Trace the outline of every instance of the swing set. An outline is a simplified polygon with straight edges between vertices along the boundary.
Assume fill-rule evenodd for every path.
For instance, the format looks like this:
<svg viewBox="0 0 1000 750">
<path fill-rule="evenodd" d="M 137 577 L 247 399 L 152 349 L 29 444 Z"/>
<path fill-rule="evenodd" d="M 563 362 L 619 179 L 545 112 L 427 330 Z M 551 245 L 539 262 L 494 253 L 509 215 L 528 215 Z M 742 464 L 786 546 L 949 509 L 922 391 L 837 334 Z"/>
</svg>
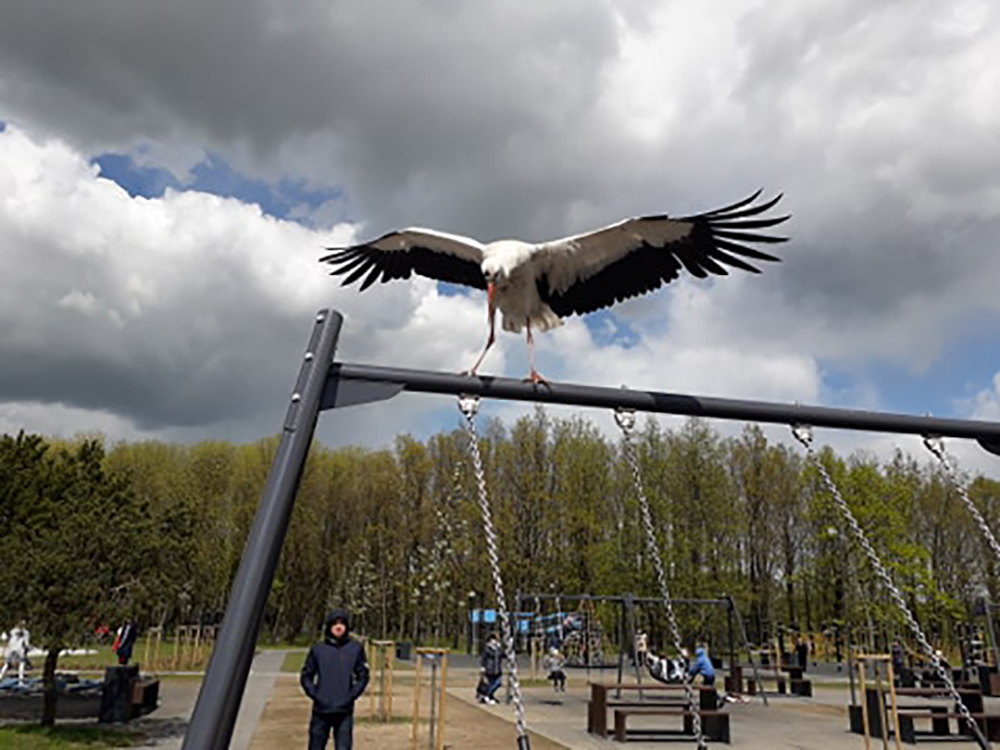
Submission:
<svg viewBox="0 0 1000 750">
<path fill-rule="evenodd" d="M 403 391 L 457 395 L 468 436 L 507 665 L 519 750 L 528 750 L 530 746 L 515 659 L 513 630 L 501 579 L 496 536 L 492 520 L 475 419 L 481 397 L 613 409 L 621 433 L 623 453 L 631 471 L 646 544 L 674 648 L 680 652 L 682 640 L 634 444 L 636 411 L 788 425 L 816 468 L 822 484 L 937 675 L 981 748 L 989 748 L 988 741 L 961 701 L 959 693 L 897 587 L 813 447 L 812 427 L 859 430 L 922 435 L 999 561 L 1000 545 L 969 497 L 943 446 L 942 437 L 974 439 L 987 451 L 1000 456 L 1000 424 L 994 423 L 665 393 L 559 383 L 538 384 L 505 378 L 465 375 L 333 362 L 344 317 L 336 311 L 320 310 L 316 317 L 297 381 L 290 398 L 280 442 L 236 576 L 225 615 L 183 744 L 185 750 L 222 750 L 229 746 L 251 663 L 265 605 L 288 526 L 296 492 L 320 411 L 390 399 Z M 696 695 L 686 674 L 684 688 L 693 736 L 700 750 L 705 747 Z"/>
</svg>

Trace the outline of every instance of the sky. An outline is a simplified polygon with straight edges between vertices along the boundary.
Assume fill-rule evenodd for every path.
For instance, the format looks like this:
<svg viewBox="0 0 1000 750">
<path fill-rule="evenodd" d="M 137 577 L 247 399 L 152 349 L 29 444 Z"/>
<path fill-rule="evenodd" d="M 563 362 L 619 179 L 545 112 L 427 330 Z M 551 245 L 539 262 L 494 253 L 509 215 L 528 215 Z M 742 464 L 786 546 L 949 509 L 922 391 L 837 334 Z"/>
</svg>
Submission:
<svg viewBox="0 0 1000 750">
<path fill-rule="evenodd" d="M 721 207 L 761 188 L 791 214 L 781 264 L 704 282 L 686 276 L 649 296 L 579 319 L 537 339 L 539 369 L 552 380 L 1000 421 L 1000 108 L 1000 68 L 992 62 L 1000 41 L 1000 7 L 985 0 L 675 1 L 529 0 L 392 0 L 180 0 L 170 3 L 5 1 L 0 48 L 0 432 L 22 429 L 60 435 L 100 432 L 112 439 L 253 440 L 278 431 L 316 310 L 332 306 L 347 317 L 337 356 L 347 361 L 459 371 L 473 363 L 486 335 L 484 295 L 414 278 L 368 289 L 342 288 L 317 261 L 324 250 L 412 224 L 491 239 L 549 240 L 643 213 L 687 214 Z M 406 394 L 390 402 L 325 414 L 317 431 L 324 444 L 386 446 L 401 431 L 422 437 L 458 425 L 458 412 L 449 398 Z M 888 456 L 896 445 L 922 456 L 917 438 L 820 431 L 818 441 Z M 528 370 L 524 339 L 503 333 L 482 372 L 520 377 Z M 965 467 L 1000 479 L 1000 459 L 955 440 L 948 447 Z M 531 407 L 490 403 L 484 413 L 511 420 Z M 611 435 L 610 415 L 585 412 Z M 718 423 L 724 435 L 743 426 Z"/>
</svg>

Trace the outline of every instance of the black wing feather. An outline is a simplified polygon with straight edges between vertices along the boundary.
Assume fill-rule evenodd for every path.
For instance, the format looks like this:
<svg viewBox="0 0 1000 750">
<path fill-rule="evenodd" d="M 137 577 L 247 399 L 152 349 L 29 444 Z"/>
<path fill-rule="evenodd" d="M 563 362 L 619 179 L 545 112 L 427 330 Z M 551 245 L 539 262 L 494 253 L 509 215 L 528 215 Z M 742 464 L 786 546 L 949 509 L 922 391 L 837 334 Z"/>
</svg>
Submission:
<svg viewBox="0 0 1000 750">
<path fill-rule="evenodd" d="M 595 274 L 574 284 L 561 293 L 552 292 L 547 276 L 540 276 L 537 285 L 539 294 L 557 315 L 584 314 L 654 290 L 679 277 L 681 266 L 697 278 L 729 274 L 726 265 L 757 274 L 761 271 L 741 258 L 748 258 L 764 261 L 781 261 L 777 257 L 757 250 L 746 243 L 784 243 L 788 238 L 762 234 L 750 230 L 766 229 L 784 223 L 790 216 L 759 217 L 779 202 L 782 195 L 760 204 L 751 205 L 763 192 L 759 190 L 749 197 L 725 207 L 701 214 L 671 219 L 667 216 L 644 217 L 644 220 L 672 220 L 692 223 L 691 231 L 682 239 L 658 247 L 645 242 L 639 247 Z"/>
<path fill-rule="evenodd" d="M 334 266 L 331 275 L 350 274 L 342 281 L 342 286 L 347 286 L 365 277 L 360 286 L 362 292 L 378 280 L 383 283 L 393 280 L 410 278 L 413 273 L 442 281 L 482 289 L 486 289 L 486 282 L 482 274 L 480 264 L 457 256 L 418 245 L 405 250 L 386 251 L 376 248 L 374 244 L 399 233 L 393 232 L 368 243 L 346 248 L 329 248 L 330 252 L 319 260 Z"/>
</svg>

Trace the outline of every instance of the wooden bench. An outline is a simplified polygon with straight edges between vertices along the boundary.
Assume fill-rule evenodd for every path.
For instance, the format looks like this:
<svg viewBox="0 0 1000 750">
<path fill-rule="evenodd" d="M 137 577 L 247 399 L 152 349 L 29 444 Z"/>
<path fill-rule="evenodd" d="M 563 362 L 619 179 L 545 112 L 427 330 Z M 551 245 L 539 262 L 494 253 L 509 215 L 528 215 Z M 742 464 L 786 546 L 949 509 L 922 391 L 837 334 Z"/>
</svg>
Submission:
<svg viewBox="0 0 1000 750">
<path fill-rule="evenodd" d="M 802 697 L 812 697 L 812 691 L 811 680 L 807 679 L 801 679 L 787 678 L 783 676 L 765 675 L 760 675 L 760 681 L 763 682 L 768 680 L 775 681 L 777 692 L 782 695 L 789 694 L 790 687 L 790 694 Z M 747 695 L 756 695 L 758 691 L 758 687 L 756 681 L 751 678 L 747 678 Z"/>
<path fill-rule="evenodd" d="M 621 742 L 628 742 L 627 720 L 629 716 L 683 716 L 683 733 L 688 736 L 693 734 L 693 713 L 684 707 L 668 707 L 656 708 L 648 706 L 640 708 L 615 708 L 614 713 L 614 740 Z M 703 736 L 707 739 L 727 743 L 731 743 L 729 715 L 726 711 L 698 711 L 701 718 Z M 641 729 L 634 733 L 643 733 Z"/>
<path fill-rule="evenodd" d="M 959 734 L 972 734 L 971 729 L 962 727 L 962 714 L 942 707 L 900 707 L 897 712 L 899 720 L 900 736 L 901 741 L 908 744 L 916 744 L 917 738 L 914 723 L 914 719 L 931 719 L 932 726 L 930 734 L 935 737 L 948 736 L 950 732 L 949 720 L 953 718 L 959 720 Z M 990 742 L 1000 740 L 1000 715 L 980 713 L 972 713 L 971 715 Z"/>
<path fill-rule="evenodd" d="M 588 704 L 587 732 L 604 738 L 608 737 L 608 709 L 613 708 L 638 708 L 642 707 L 681 710 L 687 709 L 683 685 L 667 685 L 660 683 L 597 683 L 591 682 L 591 699 Z M 718 707 L 718 694 L 714 687 L 694 686 L 697 696 L 701 711 L 712 711 Z M 608 693 L 619 690 L 630 691 L 637 691 L 642 701 L 637 700 L 634 693 L 624 700 L 612 698 Z"/>
<path fill-rule="evenodd" d="M 157 709 L 158 703 L 160 681 L 154 678 L 144 677 L 136 680 L 133 685 L 132 702 L 132 718 L 137 718 L 143 716 Z"/>
<path fill-rule="evenodd" d="M 786 672 L 788 676 L 770 673 L 770 668 L 766 674 L 759 668 L 757 672 L 761 682 L 768 681 L 775 681 L 777 692 L 782 695 L 790 693 L 801 697 L 812 697 L 812 682 L 804 677 L 804 669 L 799 666 L 782 667 L 781 671 Z M 734 664 L 725 680 L 725 690 L 730 693 L 740 694 L 744 692 L 744 671 L 753 669 L 750 665 Z M 753 677 L 747 677 L 746 682 L 746 694 L 751 695 L 756 695 L 761 687 Z"/>
</svg>

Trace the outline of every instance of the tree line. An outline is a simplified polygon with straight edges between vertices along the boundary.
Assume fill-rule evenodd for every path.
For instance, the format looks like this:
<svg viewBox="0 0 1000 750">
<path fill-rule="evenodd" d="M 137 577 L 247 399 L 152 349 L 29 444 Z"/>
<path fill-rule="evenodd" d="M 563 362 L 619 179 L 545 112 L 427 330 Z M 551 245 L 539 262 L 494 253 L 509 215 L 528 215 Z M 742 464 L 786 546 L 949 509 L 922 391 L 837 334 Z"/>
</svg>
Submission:
<svg viewBox="0 0 1000 750">
<path fill-rule="evenodd" d="M 6 620 L 28 617 L 37 641 L 54 647 L 79 642 L 94 624 L 128 614 L 144 627 L 216 622 L 221 615 L 274 453 L 277 437 L 249 444 L 136 442 L 107 445 L 101 440 L 58 441 L 24 434 L 0 438 L 0 575 Z M 391 449 L 312 447 L 265 615 L 263 638 L 278 640 L 314 637 L 326 611 L 335 604 L 351 608 L 362 633 L 418 642 L 457 640 L 464 632 L 469 604 L 493 606 L 492 588 L 466 433 L 458 428 L 420 440 L 400 434 Z M 900 622 L 817 479 L 816 471 L 793 448 L 771 442 L 757 426 L 747 426 L 738 437 L 723 438 L 708 423 L 694 418 L 673 431 L 650 419 L 635 435 L 640 464 L 675 597 L 735 596 L 752 641 L 772 636 L 779 625 L 815 632 L 836 624 L 896 633 Z M 516 591 L 653 595 L 657 591 L 639 520 L 635 489 L 619 444 L 583 417 L 556 419 L 539 409 L 509 425 L 495 419 L 483 422 L 481 447 L 509 602 Z M 945 643 L 954 638 L 957 624 L 970 619 L 976 597 L 997 595 L 997 568 L 960 500 L 938 467 L 897 451 L 889 462 L 861 452 L 842 457 L 827 446 L 818 453 L 926 629 Z M 968 492 L 992 528 L 1000 530 L 1000 483 L 980 476 L 969 481 Z M 689 637 L 704 624 L 704 614 L 684 615 Z"/>
</svg>

